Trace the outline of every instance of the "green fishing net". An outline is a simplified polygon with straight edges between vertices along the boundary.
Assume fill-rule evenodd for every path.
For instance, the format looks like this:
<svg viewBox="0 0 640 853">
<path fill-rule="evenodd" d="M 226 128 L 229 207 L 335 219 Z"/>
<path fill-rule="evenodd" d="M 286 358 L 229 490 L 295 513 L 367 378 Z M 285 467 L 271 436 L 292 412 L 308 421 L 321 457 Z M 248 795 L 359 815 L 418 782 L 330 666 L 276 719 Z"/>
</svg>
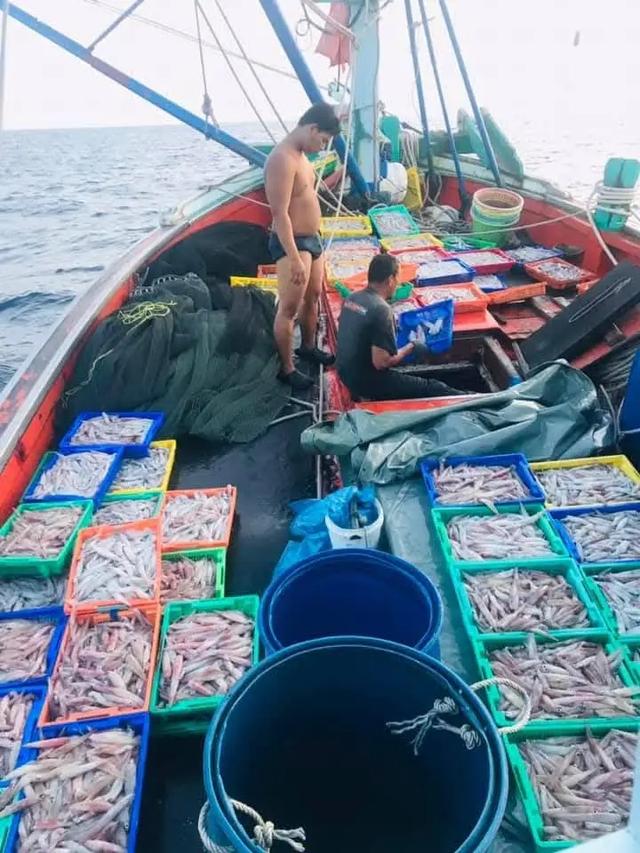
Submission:
<svg viewBox="0 0 640 853">
<path fill-rule="evenodd" d="M 81 411 L 114 411 L 161 410 L 167 415 L 162 434 L 166 436 L 192 435 L 212 442 L 249 442 L 263 432 L 287 402 L 288 396 L 277 378 L 279 367 L 272 331 L 275 308 L 273 296 L 254 288 L 232 287 L 222 282 L 205 283 L 194 274 L 179 276 L 170 275 L 157 279 L 150 287 L 140 287 L 126 305 L 101 322 L 82 351 L 61 402 L 56 424 L 63 431 Z"/>
</svg>

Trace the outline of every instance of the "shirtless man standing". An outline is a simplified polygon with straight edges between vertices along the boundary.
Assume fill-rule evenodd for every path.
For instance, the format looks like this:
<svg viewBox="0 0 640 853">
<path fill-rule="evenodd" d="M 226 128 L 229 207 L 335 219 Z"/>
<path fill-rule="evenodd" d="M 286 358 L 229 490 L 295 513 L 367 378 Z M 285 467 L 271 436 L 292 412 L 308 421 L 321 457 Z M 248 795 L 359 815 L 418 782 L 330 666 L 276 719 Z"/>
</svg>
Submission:
<svg viewBox="0 0 640 853">
<path fill-rule="evenodd" d="M 331 105 L 318 102 L 303 115 L 298 124 L 272 151 L 265 166 L 265 191 L 274 219 L 269 248 L 277 269 L 279 302 L 274 325 L 274 334 L 282 365 L 279 378 L 297 391 L 311 387 L 312 379 L 295 368 L 293 357 L 294 319 L 298 317 L 302 333 L 301 347 L 295 352 L 299 358 L 310 363 L 330 365 L 334 358 L 316 347 L 318 304 L 323 278 L 322 244 L 319 235 L 321 212 L 315 189 L 315 172 L 305 155 L 320 152 L 341 129 Z M 334 185 L 342 174 L 340 169 L 325 183 L 329 186 Z"/>
</svg>

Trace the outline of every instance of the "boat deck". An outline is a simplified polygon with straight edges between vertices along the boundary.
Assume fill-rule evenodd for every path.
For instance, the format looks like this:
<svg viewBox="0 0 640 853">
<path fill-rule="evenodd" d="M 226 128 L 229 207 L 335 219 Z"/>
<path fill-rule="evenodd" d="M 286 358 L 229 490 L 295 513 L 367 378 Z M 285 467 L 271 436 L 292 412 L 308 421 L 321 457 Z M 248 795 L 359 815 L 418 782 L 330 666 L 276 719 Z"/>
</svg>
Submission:
<svg viewBox="0 0 640 853">
<path fill-rule="evenodd" d="M 315 466 L 313 458 L 301 451 L 299 438 L 308 421 L 301 418 L 280 423 L 251 444 L 216 449 L 205 442 L 181 440 L 171 484 L 173 488 L 196 488 L 231 483 L 238 487 L 238 507 L 227 567 L 227 594 L 233 595 L 263 592 L 288 538 L 290 500 L 315 496 Z M 149 751 L 137 848 L 138 853 L 174 853 L 178 848 L 185 853 L 200 853 L 202 848 L 197 829 L 198 814 L 205 798 L 202 772 L 204 736 L 152 737 Z M 421 481 L 414 480 L 384 487 L 379 492 L 387 520 L 388 547 L 397 555 L 409 560 L 431 577 L 441 591 L 445 607 L 445 620 L 441 640 L 443 660 L 471 683 L 478 677 L 460 618 L 452 587 L 432 548 Z M 531 853 L 534 849 L 520 821 L 509 818 L 492 847 L 492 853 Z"/>
<path fill-rule="evenodd" d="M 226 591 L 229 596 L 262 592 L 268 583 L 274 568 L 287 541 L 290 516 L 287 504 L 294 498 L 315 497 L 315 461 L 301 450 L 299 436 L 310 420 L 299 418 L 273 426 L 267 433 L 248 445 L 235 445 L 217 449 L 204 441 L 180 440 L 171 485 L 175 489 L 208 487 L 230 483 L 238 488 L 237 513 L 227 565 Z M 176 853 L 200 853 L 202 848 L 197 829 L 198 813 L 204 801 L 202 765 L 204 736 L 152 738 L 149 751 L 137 848 L 138 853 Z"/>
</svg>

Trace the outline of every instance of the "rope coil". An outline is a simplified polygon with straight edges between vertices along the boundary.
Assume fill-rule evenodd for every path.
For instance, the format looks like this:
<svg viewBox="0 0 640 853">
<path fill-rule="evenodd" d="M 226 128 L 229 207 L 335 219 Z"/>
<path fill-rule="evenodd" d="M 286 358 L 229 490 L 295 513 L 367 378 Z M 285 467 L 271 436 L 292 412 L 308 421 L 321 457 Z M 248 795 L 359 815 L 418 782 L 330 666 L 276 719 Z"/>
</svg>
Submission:
<svg viewBox="0 0 640 853">
<path fill-rule="evenodd" d="M 275 842 L 279 841 L 287 844 L 297 853 L 304 853 L 305 848 L 302 842 L 306 842 L 306 834 L 303 828 L 286 830 L 282 829 L 276 829 L 272 821 L 264 821 L 260 814 L 252 808 L 236 800 L 231 799 L 230 802 L 234 809 L 250 817 L 254 822 L 254 839 L 257 845 L 269 853 L 272 849 Z M 219 845 L 212 841 L 208 834 L 206 826 L 209 809 L 209 803 L 205 802 L 200 811 L 198 822 L 198 829 L 203 846 L 210 853 L 233 853 L 233 848 Z"/>
</svg>

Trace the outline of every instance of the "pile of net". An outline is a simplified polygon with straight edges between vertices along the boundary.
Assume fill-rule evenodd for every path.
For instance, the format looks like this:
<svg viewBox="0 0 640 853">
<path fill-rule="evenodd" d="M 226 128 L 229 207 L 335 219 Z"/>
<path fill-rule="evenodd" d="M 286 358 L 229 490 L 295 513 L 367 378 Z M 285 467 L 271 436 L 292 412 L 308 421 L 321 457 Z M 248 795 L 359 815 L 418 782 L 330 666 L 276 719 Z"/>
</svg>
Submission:
<svg viewBox="0 0 640 853">
<path fill-rule="evenodd" d="M 232 287 L 221 277 L 230 274 L 254 274 L 264 250 L 261 242 L 255 259 L 244 253 L 243 263 L 235 263 L 231 251 L 219 252 L 219 259 L 202 258 L 202 252 L 181 249 L 179 263 L 172 264 L 172 249 L 155 269 L 149 269 L 129 301 L 99 324 L 80 356 L 59 407 L 57 427 L 64 430 L 81 411 L 107 411 L 161 410 L 167 415 L 162 434 L 170 436 L 190 435 L 214 442 L 249 442 L 262 433 L 287 402 L 288 395 L 277 377 L 279 366 L 272 330 L 275 311 L 274 296 L 254 288 Z M 211 276 L 223 264 L 234 268 Z M 239 226 L 245 235 L 251 226 Z M 188 269 L 196 268 L 206 280 Z"/>
</svg>

